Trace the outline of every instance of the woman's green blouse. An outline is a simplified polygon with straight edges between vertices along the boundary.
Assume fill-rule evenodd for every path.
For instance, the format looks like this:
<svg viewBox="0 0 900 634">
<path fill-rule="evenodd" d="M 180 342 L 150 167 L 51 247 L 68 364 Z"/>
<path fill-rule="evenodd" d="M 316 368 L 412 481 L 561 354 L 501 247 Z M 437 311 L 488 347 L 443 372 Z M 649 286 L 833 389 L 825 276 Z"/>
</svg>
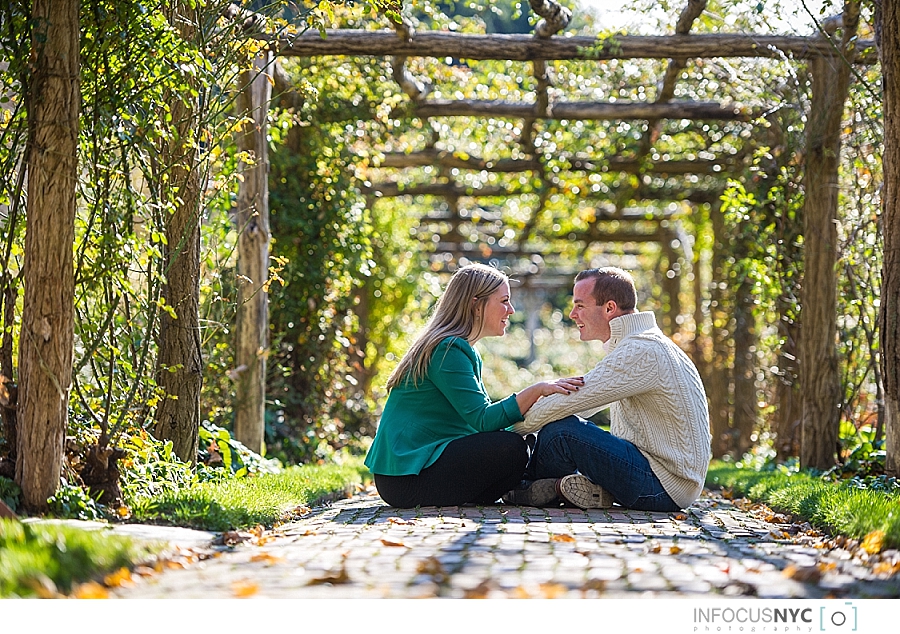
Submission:
<svg viewBox="0 0 900 634">
<path fill-rule="evenodd" d="M 497 402 L 492 402 L 481 379 L 482 361 L 477 351 L 463 338 L 449 337 L 440 342 L 432 354 L 426 376 L 414 387 L 412 381 L 402 381 L 391 390 L 365 463 L 374 474 L 395 476 L 416 474 L 436 461 L 450 441 L 476 433 L 501 430 L 524 419 L 513 394 Z"/>
</svg>

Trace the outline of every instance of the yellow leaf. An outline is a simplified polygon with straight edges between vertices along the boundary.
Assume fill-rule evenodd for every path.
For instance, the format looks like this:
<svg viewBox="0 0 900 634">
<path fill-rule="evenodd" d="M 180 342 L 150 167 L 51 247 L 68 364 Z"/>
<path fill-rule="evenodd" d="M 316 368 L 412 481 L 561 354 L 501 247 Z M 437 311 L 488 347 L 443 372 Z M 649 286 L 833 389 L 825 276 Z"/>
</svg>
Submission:
<svg viewBox="0 0 900 634">
<path fill-rule="evenodd" d="M 889 562 L 879 562 L 873 567 L 873 571 L 876 575 L 883 576 L 892 576 L 897 573 L 900 569 L 900 564 L 892 564 Z"/>
<path fill-rule="evenodd" d="M 391 540 L 381 539 L 380 542 L 384 545 L 390 547 L 405 547 L 404 543 L 389 541 Z"/>
<path fill-rule="evenodd" d="M 108 591 L 101 584 L 92 581 L 79 585 L 74 594 L 75 597 L 81 599 L 105 599 L 109 597 Z"/>
<path fill-rule="evenodd" d="M 129 586 L 133 585 L 131 572 L 127 568 L 123 567 L 118 570 L 107 575 L 104 579 L 104 584 L 108 587 L 112 587 Z"/>
<path fill-rule="evenodd" d="M 577 541 L 575 538 L 569 535 L 565 534 L 555 534 L 550 536 L 550 540 L 556 542 L 562 542 L 569 543 Z"/>
<path fill-rule="evenodd" d="M 239 598 L 244 598 L 255 595 L 259 590 L 258 585 L 252 582 L 244 580 L 240 580 L 231 584 L 231 588 L 234 595 Z"/>
<path fill-rule="evenodd" d="M 884 531 L 878 530 L 874 530 L 866 535 L 860 547 L 868 553 L 871 554 L 878 554 L 882 549 L 885 535 Z"/>
<path fill-rule="evenodd" d="M 651 546 L 649 550 L 650 553 L 660 553 L 661 551 L 661 546 L 658 544 L 654 544 L 656 545 Z"/>
<path fill-rule="evenodd" d="M 565 595 L 568 589 L 564 585 L 556 583 L 544 583 L 539 586 L 544 597 L 549 598 L 558 598 Z"/>
<path fill-rule="evenodd" d="M 675 555 L 683 551 L 682 550 L 679 546 L 674 545 L 670 547 L 669 552 L 670 554 Z"/>
<path fill-rule="evenodd" d="M 283 558 L 274 556 L 269 553 L 259 553 L 252 556 L 250 562 L 262 562 L 271 565 L 281 562 Z"/>
</svg>

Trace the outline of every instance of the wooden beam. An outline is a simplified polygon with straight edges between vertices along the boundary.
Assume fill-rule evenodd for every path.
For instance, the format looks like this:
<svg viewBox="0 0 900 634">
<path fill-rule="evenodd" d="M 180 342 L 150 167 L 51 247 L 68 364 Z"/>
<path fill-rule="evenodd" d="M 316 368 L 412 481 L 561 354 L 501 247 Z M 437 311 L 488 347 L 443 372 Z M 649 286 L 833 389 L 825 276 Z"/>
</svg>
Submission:
<svg viewBox="0 0 900 634">
<path fill-rule="evenodd" d="M 435 183 L 405 186 L 395 182 L 384 182 L 375 184 L 359 186 L 363 193 L 373 193 L 381 197 L 416 196 L 423 195 L 453 197 L 490 197 L 518 195 L 522 192 L 511 191 L 504 187 L 488 186 L 479 188 L 463 187 L 457 184 L 445 183 Z"/>
<path fill-rule="evenodd" d="M 535 104 L 486 100 L 434 100 L 423 101 L 411 106 L 411 112 L 420 117 L 457 116 L 532 118 L 541 118 L 557 120 L 616 120 L 639 119 L 750 120 L 759 114 L 738 106 L 728 106 L 711 102 L 674 102 L 656 103 L 634 102 L 558 102 L 549 106 L 546 114 L 540 113 Z"/>
<path fill-rule="evenodd" d="M 557 37 L 542 39 L 523 34 L 493 34 L 487 35 L 444 32 L 418 32 L 408 42 L 399 38 L 393 30 L 370 31 L 349 29 L 326 30 L 325 37 L 311 30 L 290 40 L 277 42 L 277 54 L 281 56 L 363 55 L 380 56 L 394 55 L 475 60 L 604 60 L 638 58 L 648 59 L 737 57 L 752 58 L 780 58 L 786 55 L 798 59 L 837 56 L 831 42 L 819 37 L 741 34 L 713 34 L 650 36 L 617 36 L 601 39 L 587 36 Z M 856 63 L 869 64 L 877 62 L 873 40 L 860 40 L 856 45 Z"/>
</svg>

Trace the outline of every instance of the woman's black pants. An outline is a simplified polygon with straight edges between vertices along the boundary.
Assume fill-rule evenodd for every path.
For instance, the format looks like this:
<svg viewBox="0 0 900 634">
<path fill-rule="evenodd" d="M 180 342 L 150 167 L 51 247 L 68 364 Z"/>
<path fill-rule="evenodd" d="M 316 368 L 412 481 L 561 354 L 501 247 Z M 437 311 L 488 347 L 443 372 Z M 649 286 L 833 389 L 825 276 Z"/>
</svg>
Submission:
<svg viewBox="0 0 900 634">
<path fill-rule="evenodd" d="M 478 433 L 454 440 L 447 445 L 437 461 L 416 475 L 391 476 L 375 474 L 374 479 L 379 494 L 389 505 L 400 508 L 411 508 L 417 506 L 456 506 L 468 503 L 481 504 L 494 504 L 503 494 L 519 485 L 526 468 L 529 456 L 527 442 L 518 434 L 506 431 Z"/>
</svg>

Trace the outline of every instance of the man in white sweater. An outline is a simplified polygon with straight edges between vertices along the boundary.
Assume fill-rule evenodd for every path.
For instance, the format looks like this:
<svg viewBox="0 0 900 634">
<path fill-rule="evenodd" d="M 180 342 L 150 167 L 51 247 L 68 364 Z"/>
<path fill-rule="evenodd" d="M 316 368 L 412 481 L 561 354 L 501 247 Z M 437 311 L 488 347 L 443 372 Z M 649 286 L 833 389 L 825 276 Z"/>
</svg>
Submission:
<svg viewBox="0 0 900 634">
<path fill-rule="evenodd" d="M 711 455 L 711 440 L 707 400 L 697 369 L 685 353 L 658 329 L 653 312 L 637 312 L 634 280 L 624 270 L 609 267 L 583 271 L 575 277 L 571 318 L 579 328 L 581 341 L 602 340 L 607 354 L 584 378 L 586 385 L 570 395 L 559 394 L 541 398 L 512 429 L 523 434 L 539 431 L 523 485 L 504 496 L 505 503 L 543 507 L 561 499 L 582 508 L 606 508 L 614 502 L 629 508 L 653 511 L 674 511 L 691 505 L 701 493 Z M 604 431 L 585 418 L 610 405 L 611 432 Z"/>
</svg>

